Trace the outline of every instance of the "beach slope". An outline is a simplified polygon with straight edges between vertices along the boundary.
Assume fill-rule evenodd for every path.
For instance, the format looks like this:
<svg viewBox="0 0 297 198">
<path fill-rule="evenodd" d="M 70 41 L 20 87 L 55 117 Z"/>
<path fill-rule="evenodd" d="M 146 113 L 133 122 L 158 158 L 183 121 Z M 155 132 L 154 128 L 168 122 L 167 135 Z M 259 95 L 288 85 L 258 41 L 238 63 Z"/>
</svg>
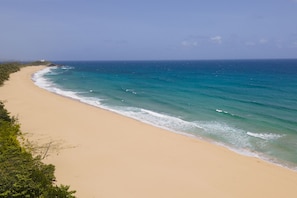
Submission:
<svg viewBox="0 0 297 198">
<path fill-rule="evenodd" d="M 208 198 L 212 197 L 225 198 L 251 197 L 256 198 L 277 198 L 282 197 L 295 198 L 297 194 L 297 173 L 293 171 L 250 157 L 242 156 L 227 149 L 210 143 L 157 128 L 111 112 L 90 106 L 77 101 L 54 94 L 37 87 L 30 78 L 33 73 L 43 68 L 39 67 L 25 67 L 19 72 L 12 74 L 10 78 L 0 90 L 0 100 L 5 101 L 5 106 L 11 114 L 18 117 L 23 132 L 27 132 L 26 136 L 37 145 L 45 147 L 40 149 L 46 163 L 53 163 L 56 167 L 57 182 L 70 186 L 77 191 L 76 195 L 80 197 L 123 198 L 195 198 L 199 197 Z"/>
</svg>

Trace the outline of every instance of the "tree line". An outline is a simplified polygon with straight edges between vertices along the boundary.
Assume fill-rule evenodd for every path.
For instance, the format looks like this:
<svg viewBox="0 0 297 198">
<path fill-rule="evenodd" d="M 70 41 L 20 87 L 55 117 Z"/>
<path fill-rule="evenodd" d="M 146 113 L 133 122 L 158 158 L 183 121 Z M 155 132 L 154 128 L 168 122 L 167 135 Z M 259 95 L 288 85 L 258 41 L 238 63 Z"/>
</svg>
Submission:
<svg viewBox="0 0 297 198">
<path fill-rule="evenodd" d="M 48 198 L 74 198 L 75 191 L 68 190 L 70 187 L 66 185 L 56 185 L 56 180 L 54 175 L 55 167 L 51 164 L 44 164 L 41 159 L 41 156 L 33 156 L 29 149 L 20 143 L 19 139 L 22 135 L 17 119 L 9 114 L 1 100 L 0 103 L 0 197 L 12 197 L 21 198 L 25 197 Z M 3 85 L 4 81 L 9 79 L 9 74 L 17 71 L 25 65 L 20 63 L 4 63 L 0 65 L 0 86 Z"/>
</svg>

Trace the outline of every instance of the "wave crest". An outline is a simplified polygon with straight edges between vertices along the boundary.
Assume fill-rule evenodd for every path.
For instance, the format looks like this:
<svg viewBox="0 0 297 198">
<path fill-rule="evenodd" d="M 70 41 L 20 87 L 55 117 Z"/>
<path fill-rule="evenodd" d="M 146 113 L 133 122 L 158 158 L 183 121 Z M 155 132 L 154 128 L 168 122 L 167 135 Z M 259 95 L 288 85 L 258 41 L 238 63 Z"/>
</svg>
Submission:
<svg viewBox="0 0 297 198">
<path fill-rule="evenodd" d="M 280 138 L 284 136 L 284 135 L 269 133 L 257 133 L 247 132 L 247 135 L 257 138 L 259 138 L 263 140 L 275 140 Z"/>
</svg>

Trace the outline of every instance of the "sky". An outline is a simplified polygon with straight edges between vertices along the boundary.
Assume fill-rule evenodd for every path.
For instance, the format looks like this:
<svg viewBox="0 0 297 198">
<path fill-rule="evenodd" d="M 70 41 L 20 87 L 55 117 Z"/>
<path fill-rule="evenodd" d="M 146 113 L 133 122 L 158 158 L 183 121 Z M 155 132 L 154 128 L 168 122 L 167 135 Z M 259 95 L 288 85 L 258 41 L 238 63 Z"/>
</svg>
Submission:
<svg viewBox="0 0 297 198">
<path fill-rule="evenodd" d="M 23 0 L 0 0 L 0 60 L 36 60 L 40 59 L 53 60 L 183 60 L 228 59 L 255 59 L 278 58 L 297 58 L 297 0 L 169 0 Z"/>
</svg>

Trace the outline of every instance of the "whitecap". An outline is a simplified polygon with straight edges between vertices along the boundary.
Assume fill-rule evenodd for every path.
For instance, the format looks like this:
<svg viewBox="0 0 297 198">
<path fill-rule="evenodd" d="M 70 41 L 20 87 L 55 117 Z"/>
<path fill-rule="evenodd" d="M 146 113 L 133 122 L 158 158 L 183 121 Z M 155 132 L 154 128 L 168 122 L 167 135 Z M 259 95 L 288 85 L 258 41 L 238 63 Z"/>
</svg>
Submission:
<svg viewBox="0 0 297 198">
<path fill-rule="evenodd" d="M 135 95 L 138 93 L 132 89 L 127 89 L 124 91 L 131 93 Z"/>
<path fill-rule="evenodd" d="M 75 68 L 70 66 L 64 65 L 60 67 L 62 68 L 60 69 L 67 70 L 73 69 Z"/>
<path fill-rule="evenodd" d="M 284 136 L 284 135 L 269 133 L 257 133 L 247 132 L 247 135 L 257 138 L 264 140 L 275 140 L 280 138 Z"/>
<path fill-rule="evenodd" d="M 216 109 L 216 112 L 221 113 L 229 114 L 229 112 L 227 111 L 225 111 L 221 109 Z M 230 115 L 232 115 L 231 113 Z"/>
</svg>

